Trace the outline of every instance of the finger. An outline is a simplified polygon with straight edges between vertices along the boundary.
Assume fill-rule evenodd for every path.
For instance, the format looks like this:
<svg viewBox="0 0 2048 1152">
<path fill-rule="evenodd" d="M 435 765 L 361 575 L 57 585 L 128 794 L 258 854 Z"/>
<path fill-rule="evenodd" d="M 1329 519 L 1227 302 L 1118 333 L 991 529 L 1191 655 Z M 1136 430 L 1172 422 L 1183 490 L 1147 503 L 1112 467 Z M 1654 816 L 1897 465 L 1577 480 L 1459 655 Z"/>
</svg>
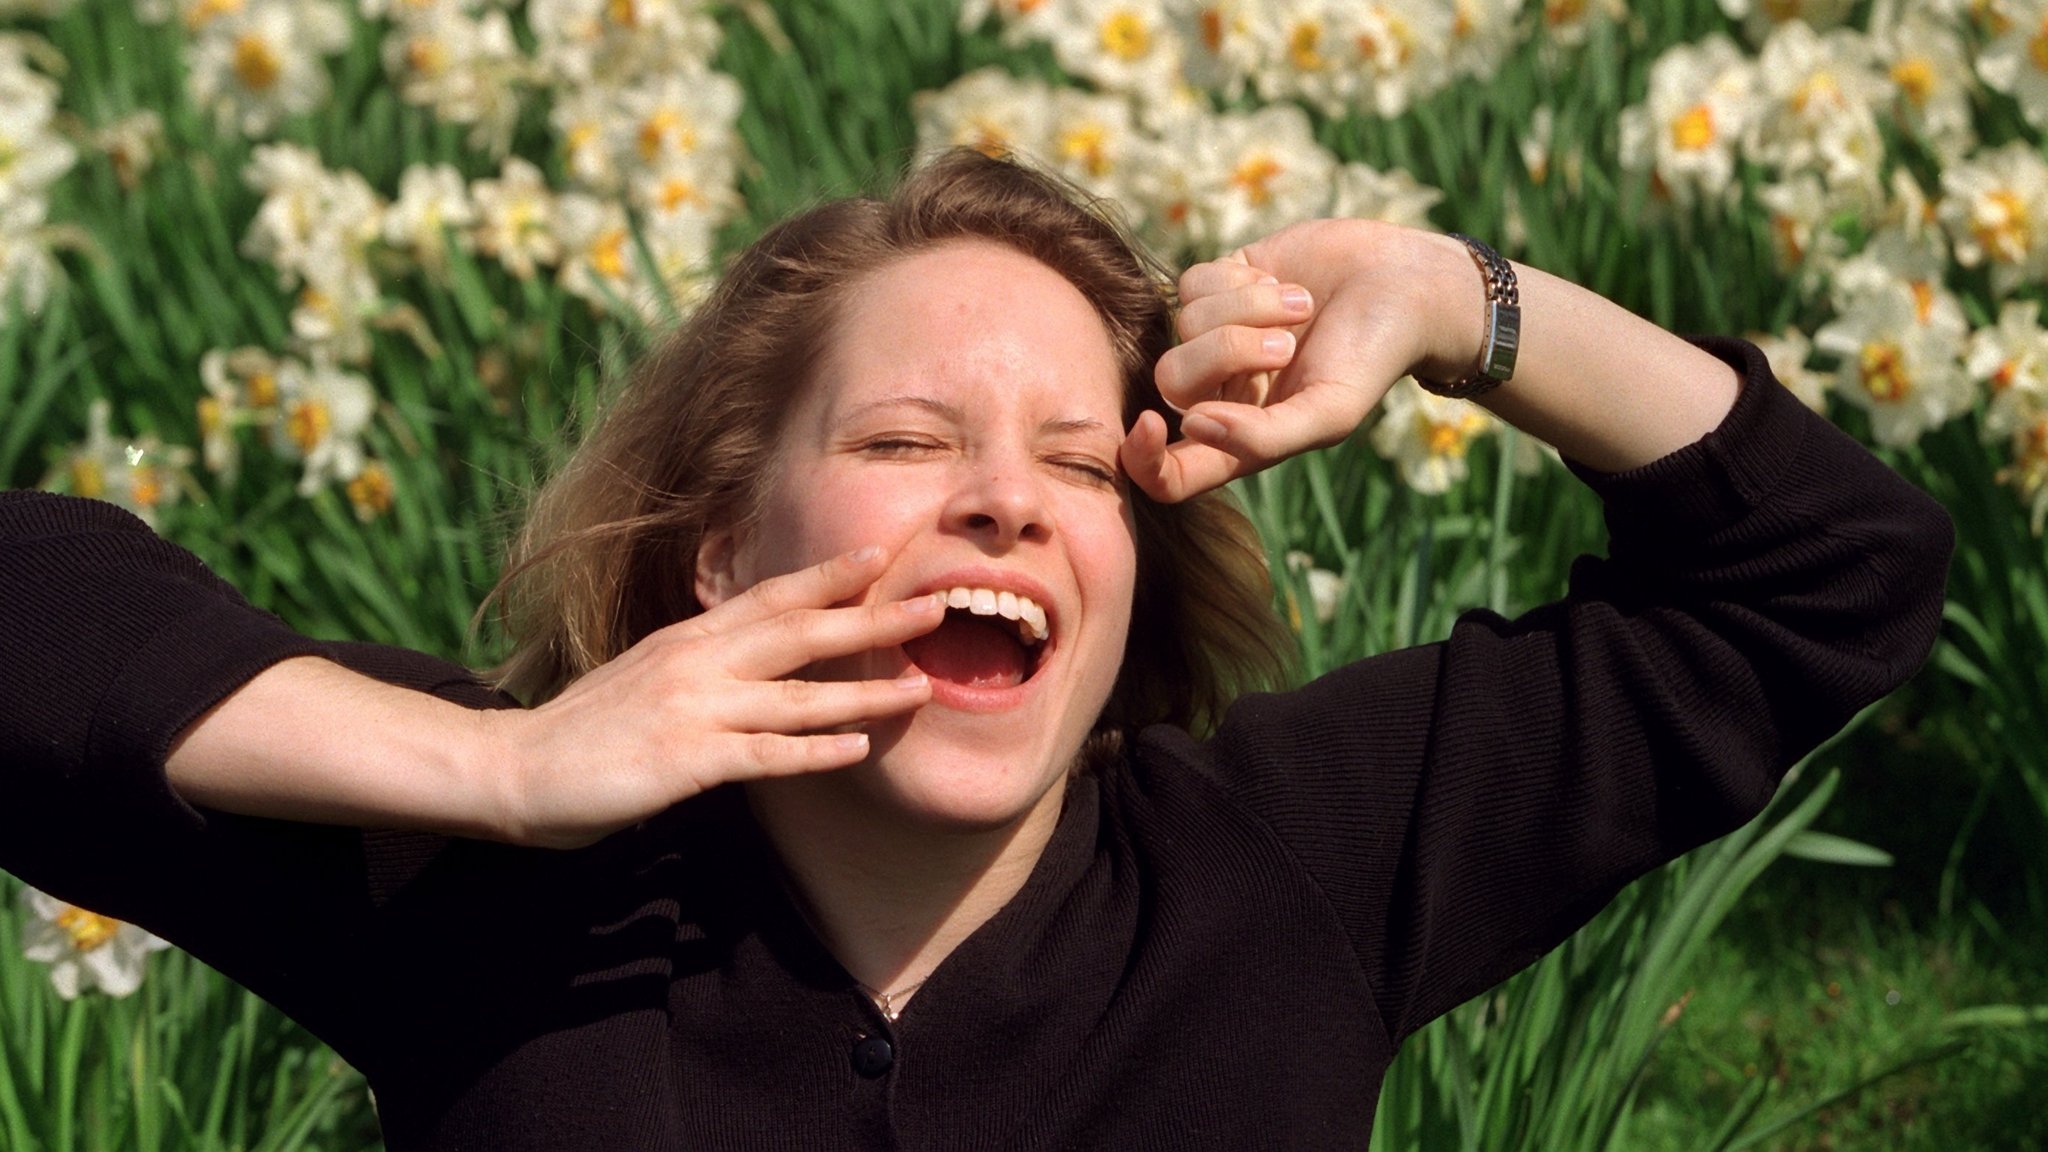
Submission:
<svg viewBox="0 0 2048 1152">
<path fill-rule="evenodd" d="M 799 736 L 762 732 L 733 736 L 732 758 L 737 768 L 727 778 L 737 780 L 795 775 L 848 767 L 865 759 L 870 748 L 867 733 L 836 733 Z"/>
<path fill-rule="evenodd" d="M 1308 386 L 1277 403 L 1263 407 L 1214 401 L 1194 407 L 1183 421 L 1183 431 L 1189 438 L 1239 460 L 1252 472 L 1304 451 L 1336 444 L 1346 438 L 1364 417 L 1354 390 L 1326 384 Z"/>
<path fill-rule="evenodd" d="M 1220 398 L 1225 385 L 1236 377 L 1284 368 L 1291 360 L 1296 348 L 1296 336 L 1283 329 L 1228 325 L 1212 329 L 1164 353 L 1155 369 L 1155 381 L 1163 398 L 1178 409 L 1188 409 L 1202 401 Z"/>
<path fill-rule="evenodd" d="M 734 729 L 798 734 L 886 718 L 919 708 L 931 698 L 930 680 L 925 674 L 915 672 L 898 679 L 838 682 L 799 680 L 780 680 L 747 685 L 745 692 L 737 692 L 725 719 Z"/>
<path fill-rule="evenodd" d="M 935 629 L 944 618 L 943 594 L 929 594 L 905 600 L 841 608 L 815 608 L 790 611 L 731 633 L 726 665 L 730 674 L 745 679 L 765 680 L 784 676 L 816 661 L 891 647 Z"/>
<path fill-rule="evenodd" d="M 1160 503 L 1176 503 L 1226 483 L 1245 470 L 1241 461 L 1207 445 L 1184 439 L 1168 447 L 1166 423 L 1157 413 L 1143 412 L 1127 437 L 1121 455 L 1127 475 L 1149 496 Z"/>
<path fill-rule="evenodd" d="M 728 631 L 794 610 L 825 607 L 852 599 L 867 589 L 886 567 L 886 550 L 872 546 L 844 553 L 807 568 L 763 580 L 747 590 L 675 626 L 694 633 L 710 634 Z"/>
<path fill-rule="evenodd" d="M 1176 318 L 1176 331 L 1181 340 L 1188 341 L 1222 325 L 1242 325 L 1271 328 L 1304 323 L 1310 318 L 1313 308 L 1312 296 L 1304 286 L 1274 282 L 1253 283 L 1202 297 L 1184 304 Z"/>
<path fill-rule="evenodd" d="M 1178 295 L 1183 306 L 1210 295 L 1274 279 L 1268 273 L 1247 263 L 1240 251 L 1222 258 L 1192 265 L 1181 274 L 1178 283 Z"/>
</svg>

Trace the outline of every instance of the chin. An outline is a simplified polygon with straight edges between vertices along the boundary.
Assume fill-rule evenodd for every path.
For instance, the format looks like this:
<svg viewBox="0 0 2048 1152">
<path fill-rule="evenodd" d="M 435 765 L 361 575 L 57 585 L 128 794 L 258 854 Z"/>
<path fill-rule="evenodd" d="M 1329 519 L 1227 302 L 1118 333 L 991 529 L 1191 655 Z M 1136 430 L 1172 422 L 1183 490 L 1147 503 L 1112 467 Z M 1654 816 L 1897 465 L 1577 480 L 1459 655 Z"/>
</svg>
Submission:
<svg viewBox="0 0 2048 1152">
<path fill-rule="evenodd" d="M 924 734 L 913 730 L 855 771 L 863 787 L 877 802 L 922 824 L 954 831 L 992 831 L 1011 826 L 1027 817 L 1064 783 L 1066 772 L 1050 768 L 1043 754 L 1004 755 L 990 751 L 991 741 L 984 740 L 977 746 L 962 742 L 918 739 Z M 1062 766 L 1073 761 L 1071 755 L 1058 760 Z"/>
</svg>

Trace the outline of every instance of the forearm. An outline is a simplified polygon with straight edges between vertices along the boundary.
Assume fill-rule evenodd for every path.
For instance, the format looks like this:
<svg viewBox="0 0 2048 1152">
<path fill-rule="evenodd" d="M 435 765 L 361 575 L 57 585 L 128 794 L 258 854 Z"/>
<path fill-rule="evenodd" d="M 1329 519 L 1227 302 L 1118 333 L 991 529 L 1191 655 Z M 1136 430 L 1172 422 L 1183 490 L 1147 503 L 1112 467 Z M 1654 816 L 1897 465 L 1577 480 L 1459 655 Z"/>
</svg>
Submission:
<svg viewBox="0 0 2048 1152">
<path fill-rule="evenodd" d="M 1521 342 L 1513 378 L 1483 395 L 1478 402 L 1512 425 L 1557 448 L 1564 455 L 1602 472 L 1621 472 L 1646 464 L 1696 441 L 1719 425 L 1734 403 L 1741 382 L 1729 365 L 1593 292 L 1542 271 L 1516 263 L 1522 315 Z M 1433 259 L 1444 290 L 1430 296 L 1440 304 L 1440 330 L 1453 336 L 1440 359 L 1442 378 L 1464 375 L 1476 363 L 1483 334 L 1483 284 L 1468 250 L 1449 236 L 1432 236 Z"/>
<path fill-rule="evenodd" d="M 469 709 L 422 692 L 385 683 L 315 657 L 298 657 L 271 666 L 200 717 L 175 740 L 164 766 L 171 787 L 190 804 L 220 811 L 298 821 L 419 830 L 481 838 L 499 837 L 487 725 L 493 713 Z"/>
</svg>

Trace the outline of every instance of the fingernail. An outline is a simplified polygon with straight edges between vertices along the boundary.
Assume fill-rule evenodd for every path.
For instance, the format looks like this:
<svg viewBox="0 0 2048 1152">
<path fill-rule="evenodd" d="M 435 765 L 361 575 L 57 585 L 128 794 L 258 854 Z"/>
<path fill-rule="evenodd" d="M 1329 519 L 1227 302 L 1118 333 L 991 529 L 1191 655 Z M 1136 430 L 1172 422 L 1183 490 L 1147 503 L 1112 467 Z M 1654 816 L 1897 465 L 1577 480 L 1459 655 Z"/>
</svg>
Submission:
<svg viewBox="0 0 2048 1152">
<path fill-rule="evenodd" d="M 1262 350 L 1269 355 L 1286 355 L 1294 349 L 1295 339 L 1292 333 L 1281 331 L 1267 332 L 1262 338 Z"/>
<path fill-rule="evenodd" d="M 1222 423 L 1206 415 L 1200 414 L 1189 414 L 1183 418 L 1181 427 L 1184 435 L 1194 439 L 1205 441 L 1220 439 L 1226 430 Z"/>
<path fill-rule="evenodd" d="M 943 603 L 944 597 L 942 593 L 934 593 L 901 602 L 901 606 L 905 612 L 913 614 L 924 614 L 935 610 Z"/>
<path fill-rule="evenodd" d="M 894 682 L 898 687 L 909 689 L 922 688 L 930 682 L 927 675 L 921 671 L 907 672 Z"/>
<path fill-rule="evenodd" d="M 882 551 L 879 546 L 870 545 L 859 549 L 851 553 L 849 558 L 856 563 L 867 563 L 879 557 Z"/>
<path fill-rule="evenodd" d="M 838 747 L 847 752 L 857 752 L 864 751 L 868 744 L 868 737 L 866 733 L 852 733 L 836 736 L 835 741 Z"/>
<path fill-rule="evenodd" d="M 1308 312 L 1311 302 L 1311 295 L 1305 288 L 1298 286 L 1290 286 L 1280 291 L 1280 299 L 1284 308 L 1290 312 L 1303 313 Z"/>
<path fill-rule="evenodd" d="M 1278 277 L 1270 275 L 1263 275 L 1254 283 L 1262 285 L 1275 284 L 1279 283 Z"/>
</svg>

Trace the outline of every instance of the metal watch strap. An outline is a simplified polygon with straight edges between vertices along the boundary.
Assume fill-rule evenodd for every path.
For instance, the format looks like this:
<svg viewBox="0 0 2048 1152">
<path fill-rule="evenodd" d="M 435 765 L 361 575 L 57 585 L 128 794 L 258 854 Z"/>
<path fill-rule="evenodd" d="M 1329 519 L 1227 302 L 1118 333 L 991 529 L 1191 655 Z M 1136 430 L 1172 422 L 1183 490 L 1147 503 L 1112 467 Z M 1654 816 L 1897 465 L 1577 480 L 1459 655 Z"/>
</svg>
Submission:
<svg viewBox="0 0 2048 1152">
<path fill-rule="evenodd" d="M 1487 297 L 1487 331 L 1477 371 L 1454 381 L 1433 381 L 1417 377 L 1417 382 L 1428 391 L 1451 398 L 1468 399 L 1484 394 L 1512 377 L 1519 344 L 1520 315 L 1518 286 L 1511 264 L 1491 247 L 1472 237 L 1461 233 L 1449 233 L 1468 248 L 1481 272 Z"/>
</svg>

